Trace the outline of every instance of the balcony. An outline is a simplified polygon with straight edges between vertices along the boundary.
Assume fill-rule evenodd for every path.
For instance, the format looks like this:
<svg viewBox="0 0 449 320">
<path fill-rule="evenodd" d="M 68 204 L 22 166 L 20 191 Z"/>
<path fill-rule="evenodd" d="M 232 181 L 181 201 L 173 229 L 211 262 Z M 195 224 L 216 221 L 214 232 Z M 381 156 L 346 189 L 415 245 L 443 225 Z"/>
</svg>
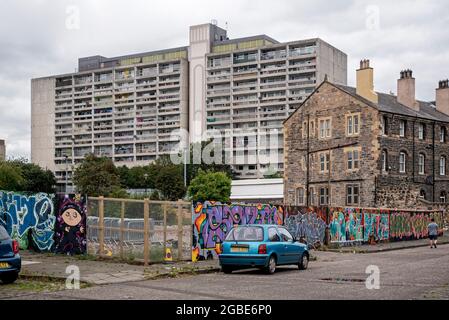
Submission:
<svg viewBox="0 0 449 320">
<path fill-rule="evenodd" d="M 290 49 L 289 53 L 289 57 L 296 57 L 300 56 L 316 54 L 316 47 L 314 46 L 310 47 L 298 48 Z"/>
</svg>

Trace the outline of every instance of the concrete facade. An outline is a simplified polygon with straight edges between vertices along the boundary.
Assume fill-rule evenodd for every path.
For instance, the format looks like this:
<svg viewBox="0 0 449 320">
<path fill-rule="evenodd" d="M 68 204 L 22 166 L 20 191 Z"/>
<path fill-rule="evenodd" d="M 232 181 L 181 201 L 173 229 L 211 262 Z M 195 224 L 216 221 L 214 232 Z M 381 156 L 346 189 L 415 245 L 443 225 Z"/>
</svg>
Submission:
<svg viewBox="0 0 449 320">
<path fill-rule="evenodd" d="M 364 73 L 359 79 L 365 78 L 365 83 L 356 83 L 366 87 L 362 89 L 338 85 L 325 81 L 293 115 L 284 123 L 285 141 L 285 160 L 284 193 L 285 203 L 289 205 L 317 205 L 396 208 L 412 208 L 418 206 L 422 199 L 431 202 L 448 202 L 449 176 L 448 170 L 449 148 L 448 134 L 449 124 L 449 114 L 440 112 L 444 107 L 437 108 L 434 104 L 416 100 L 414 96 L 410 96 L 410 86 L 405 93 L 400 79 L 398 85 L 400 100 L 404 102 L 403 96 L 407 95 L 408 107 L 398 101 L 398 97 L 391 94 L 376 93 L 366 90 L 372 82 L 372 71 L 365 73 L 367 69 L 371 69 L 368 65 L 356 71 Z M 323 121 L 329 121 L 329 129 L 325 125 L 321 131 Z M 412 77 L 411 71 L 407 70 L 407 77 Z M 440 83 L 440 90 L 444 90 Z"/>
<path fill-rule="evenodd" d="M 0 140 L 0 161 L 4 161 L 6 157 L 6 151 L 5 140 Z"/>
<path fill-rule="evenodd" d="M 59 186 L 70 180 L 72 169 L 89 153 L 109 157 L 118 165 L 133 166 L 147 164 L 161 155 L 170 153 L 182 146 L 178 129 L 188 129 L 189 142 L 197 142 L 218 133 L 222 134 L 228 158 L 240 179 L 262 178 L 269 172 L 283 173 L 283 144 L 282 123 L 316 87 L 326 77 L 331 81 L 345 86 L 347 79 L 347 55 L 319 39 L 313 39 L 282 43 L 264 35 L 229 40 L 226 30 L 212 24 L 190 26 L 189 46 L 109 58 L 97 55 L 78 59 L 78 72 L 36 79 L 32 79 L 32 161 L 55 172 Z M 272 134 L 271 143 L 265 138 Z"/>
</svg>

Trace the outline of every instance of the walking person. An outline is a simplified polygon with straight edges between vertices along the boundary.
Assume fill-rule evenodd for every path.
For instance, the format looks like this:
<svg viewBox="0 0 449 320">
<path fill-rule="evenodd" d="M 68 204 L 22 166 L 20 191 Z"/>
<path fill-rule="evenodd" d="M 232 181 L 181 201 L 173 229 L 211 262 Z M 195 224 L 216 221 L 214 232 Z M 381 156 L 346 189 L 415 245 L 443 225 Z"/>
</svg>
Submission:
<svg viewBox="0 0 449 320">
<path fill-rule="evenodd" d="M 430 248 L 437 248 L 438 227 L 438 226 L 437 222 L 436 224 L 434 217 L 433 219 L 432 217 L 431 222 L 428 226 L 428 232 L 430 244 Z"/>
</svg>

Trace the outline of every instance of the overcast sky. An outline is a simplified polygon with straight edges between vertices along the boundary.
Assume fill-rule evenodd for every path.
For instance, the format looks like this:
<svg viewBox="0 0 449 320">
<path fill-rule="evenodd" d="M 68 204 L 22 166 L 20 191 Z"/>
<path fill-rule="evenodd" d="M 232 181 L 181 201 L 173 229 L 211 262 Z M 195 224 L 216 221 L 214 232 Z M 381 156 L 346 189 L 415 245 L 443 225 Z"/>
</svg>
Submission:
<svg viewBox="0 0 449 320">
<path fill-rule="evenodd" d="M 314 37 L 320 37 L 348 54 L 348 73 L 349 85 L 354 85 L 356 69 L 361 58 L 369 58 L 375 70 L 375 85 L 377 91 L 396 92 L 396 80 L 401 69 L 411 68 L 417 80 L 417 98 L 433 101 L 438 80 L 449 78 L 449 34 L 447 27 L 449 23 L 449 0 L 429 0 L 364 1 L 356 0 L 290 0 L 286 1 L 260 0 L 180 0 L 176 1 L 134 0 L 2 0 L 0 14 L 0 139 L 7 139 L 7 157 L 30 156 L 30 79 L 75 71 L 78 57 L 100 54 L 107 57 L 188 45 L 188 26 L 209 22 L 214 18 L 222 28 L 228 23 L 228 37 L 233 38 L 262 34 L 266 34 L 282 42 Z"/>
</svg>

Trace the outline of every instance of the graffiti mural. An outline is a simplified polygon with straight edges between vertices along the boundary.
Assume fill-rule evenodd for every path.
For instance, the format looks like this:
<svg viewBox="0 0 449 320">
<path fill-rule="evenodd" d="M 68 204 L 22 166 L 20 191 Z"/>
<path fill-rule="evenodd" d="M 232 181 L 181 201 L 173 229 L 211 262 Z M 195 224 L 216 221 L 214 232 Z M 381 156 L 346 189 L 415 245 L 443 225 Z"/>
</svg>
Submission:
<svg viewBox="0 0 449 320">
<path fill-rule="evenodd" d="M 74 254 L 86 254 L 86 227 L 87 205 L 87 200 L 85 196 L 77 195 L 62 195 L 58 195 L 58 210 L 55 228 L 55 252 L 73 255 Z"/>
<path fill-rule="evenodd" d="M 330 231 L 330 241 L 338 243 L 359 242 L 363 241 L 363 217 L 362 213 L 360 209 L 349 208 L 343 209 L 335 208 L 331 208 L 329 213 L 330 221 L 329 227 Z"/>
<path fill-rule="evenodd" d="M 381 241 L 388 240 L 390 235 L 389 226 L 389 213 L 380 213 L 364 212 L 364 241 L 367 242 L 371 239 L 375 241 Z"/>
<path fill-rule="evenodd" d="M 326 209 L 314 208 L 309 208 L 291 207 L 286 209 L 286 215 L 284 224 L 291 234 L 298 239 L 304 237 L 309 244 L 323 243 L 324 241 L 327 224 L 326 223 Z"/>
<path fill-rule="evenodd" d="M 219 203 L 209 202 L 203 203 L 198 203 L 194 206 L 192 218 L 193 226 L 193 236 L 192 259 L 194 261 L 208 259 L 212 259 L 220 253 L 220 245 L 224 240 L 231 228 L 235 225 L 258 224 L 274 224 L 283 225 L 283 208 L 280 206 L 275 206 L 260 204 L 250 205 L 252 204 L 232 204 L 228 205 Z"/>
<path fill-rule="evenodd" d="M 390 216 L 390 238 L 393 240 L 409 240 L 426 238 L 428 236 L 428 232 L 427 227 L 433 217 L 440 228 L 440 233 L 442 233 L 443 221 L 443 213 L 441 212 L 422 213 L 418 212 L 392 212 Z"/>
<path fill-rule="evenodd" d="M 53 248 L 54 242 L 54 226 L 55 222 L 54 207 L 54 195 L 42 193 L 34 194 L 26 194 L 4 191 L 0 191 L 0 222 L 5 228 L 12 238 L 18 241 L 21 249 L 32 249 L 36 251 L 49 251 Z"/>
</svg>

